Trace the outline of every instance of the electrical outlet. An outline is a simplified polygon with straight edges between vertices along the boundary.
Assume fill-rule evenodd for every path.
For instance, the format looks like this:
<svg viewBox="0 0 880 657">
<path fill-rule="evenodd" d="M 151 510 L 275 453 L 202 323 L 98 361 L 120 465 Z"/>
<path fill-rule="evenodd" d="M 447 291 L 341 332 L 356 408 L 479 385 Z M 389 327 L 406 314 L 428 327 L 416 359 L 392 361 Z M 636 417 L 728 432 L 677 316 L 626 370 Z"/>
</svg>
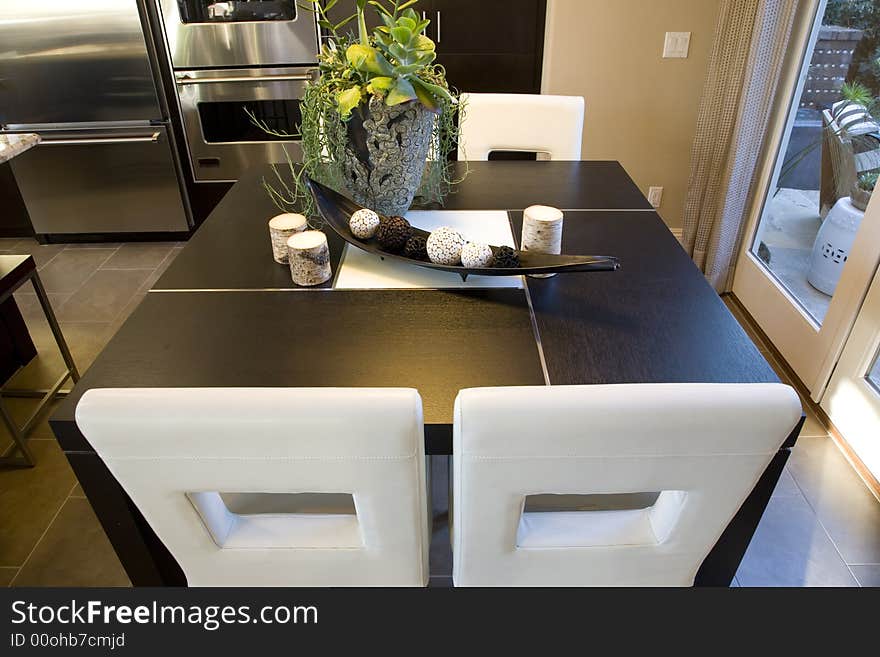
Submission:
<svg viewBox="0 0 880 657">
<path fill-rule="evenodd" d="M 663 187 L 650 187 L 648 193 L 648 200 L 652 207 L 657 208 L 661 206 L 662 201 Z"/>
<path fill-rule="evenodd" d="M 666 32 L 665 37 L 663 56 L 665 58 L 687 58 L 689 53 L 689 43 L 691 32 Z"/>
</svg>

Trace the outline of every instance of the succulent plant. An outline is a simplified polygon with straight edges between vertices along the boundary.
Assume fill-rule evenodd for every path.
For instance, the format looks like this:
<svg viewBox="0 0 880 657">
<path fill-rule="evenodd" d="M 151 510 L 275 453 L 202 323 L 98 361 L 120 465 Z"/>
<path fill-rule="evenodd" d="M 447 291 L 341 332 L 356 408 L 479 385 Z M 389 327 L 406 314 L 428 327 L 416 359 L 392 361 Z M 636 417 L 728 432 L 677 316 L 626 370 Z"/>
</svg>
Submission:
<svg viewBox="0 0 880 657">
<path fill-rule="evenodd" d="M 319 58 L 322 77 L 329 78 L 333 82 L 340 116 L 347 119 L 352 111 L 372 96 L 382 97 L 386 105 L 391 106 L 417 100 L 434 112 L 440 112 L 444 103 L 455 102 L 444 78 L 433 65 L 436 55 L 434 42 L 423 33 L 431 21 L 422 19 L 411 7 L 418 1 L 357 0 L 357 13 L 334 26 L 327 16 L 327 12 L 336 4 L 337 0 L 309 0 L 318 14 L 319 24 L 331 33 L 333 41 L 323 47 Z M 367 29 L 364 14 L 368 4 L 378 13 L 383 23 L 370 34 Z M 349 22 L 356 19 L 358 27 L 358 38 L 355 42 L 337 32 Z"/>
<path fill-rule="evenodd" d="M 869 192 L 873 192 L 879 177 L 880 177 L 880 171 L 874 171 L 866 172 L 861 174 L 858 179 L 857 186 L 862 190 Z"/>
</svg>

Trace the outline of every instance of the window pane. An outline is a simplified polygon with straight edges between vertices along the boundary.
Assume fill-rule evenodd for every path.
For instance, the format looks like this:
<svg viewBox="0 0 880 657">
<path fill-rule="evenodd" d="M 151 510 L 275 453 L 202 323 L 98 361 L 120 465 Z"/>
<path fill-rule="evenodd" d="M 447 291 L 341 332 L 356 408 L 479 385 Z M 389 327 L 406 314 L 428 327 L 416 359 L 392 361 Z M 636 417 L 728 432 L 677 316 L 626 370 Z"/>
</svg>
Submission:
<svg viewBox="0 0 880 657">
<path fill-rule="evenodd" d="M 807 58 L 803 89 L 797 103 L 793 125 L 783 141 L 784 150 L 778 176 L 768 195 L 752 249 L 753 253 L 817 323 L 821 325 L 847 259 L 880 166 L 880 123 L 875 121 L 877 98 L 880 93 L 880 67 L 876 64 L 880 49 L 880 1 L 829 0 L 815 44 Z"/>
<path fill-rule="evenodd" d="M 179 12 L 183 23 L 216 22 L 275 21 L 287 21 L 296 19 L 296 0 L 178 0 Z"/>
</svg>

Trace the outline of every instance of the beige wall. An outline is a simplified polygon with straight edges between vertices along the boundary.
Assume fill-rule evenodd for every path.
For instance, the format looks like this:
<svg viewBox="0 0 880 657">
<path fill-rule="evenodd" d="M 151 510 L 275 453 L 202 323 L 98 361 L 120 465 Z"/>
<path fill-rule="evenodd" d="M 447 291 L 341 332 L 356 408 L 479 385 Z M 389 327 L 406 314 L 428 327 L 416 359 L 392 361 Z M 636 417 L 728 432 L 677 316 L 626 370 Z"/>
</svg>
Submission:
<svg viewBox="0 0 880 657">
<path fill-rule="evenodd" d="M 583 159 L 618 159 L 644 192 L 651 186 L 664 186 L 663 200 L 659 212 L 670 227 L 680 227 L 699 102 L 707 70 L 719 0 L 548 0 L 548 11 L 543 86 L 544 93 L 583 95 L 586 101 Z M 665 31 L 692 31 L 689 57 L 685 59 L 662 59 Z"/>
</svg>

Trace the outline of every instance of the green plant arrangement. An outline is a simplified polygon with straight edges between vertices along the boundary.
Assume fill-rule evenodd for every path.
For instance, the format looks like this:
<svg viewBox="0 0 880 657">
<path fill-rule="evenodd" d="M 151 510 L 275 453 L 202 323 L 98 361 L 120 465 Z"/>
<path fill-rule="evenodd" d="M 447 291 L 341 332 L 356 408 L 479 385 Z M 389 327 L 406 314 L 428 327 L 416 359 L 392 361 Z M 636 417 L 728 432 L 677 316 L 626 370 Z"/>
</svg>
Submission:
<svg viewBox="0 0 880 657">
<path fill-rule="evenodd" d="M 880 172 L 876 171 L 869 171 L 861 174 L 858 179 L 857 186 L 863 191 L 870 193 L 874 191 Z"/>
<path fill-rule="evenodd" d="M 387 215 L 403 214 L 418 196 L 424 203 L 441 203 L 456 182 L 448 156 L 457 145 L 459 119 L 464 109 L 446 80 L 444 67 L 436 64 L 435 44 L 423 33 L 430 22 L 422 19 L 412 7 L 418 0 L 357 0 L 356 13 L 335 24 L 327 16 L 338 0 L 307 0 L 329 38 L 319 54 L 318 76 L 307 85 L 301 105 L 302 121 L 297 133 L 282 134 L 301 138 L 304 158 L 300 166 L 289 158 L 286 169 L 275 168 L 274 179 L 263 184 L 277 207 L 285 211 L 297 210 L 312 218 L 316 212 L 305 184 L 305 175 L 348 195 L 359 203 Z M 366 27 L 365 12 L 368 8 L 377 12 L 383 24 L 371 32 Z M 355 22 L 358 34 L 342 33 L 343 27 Z"/>
</svg>

